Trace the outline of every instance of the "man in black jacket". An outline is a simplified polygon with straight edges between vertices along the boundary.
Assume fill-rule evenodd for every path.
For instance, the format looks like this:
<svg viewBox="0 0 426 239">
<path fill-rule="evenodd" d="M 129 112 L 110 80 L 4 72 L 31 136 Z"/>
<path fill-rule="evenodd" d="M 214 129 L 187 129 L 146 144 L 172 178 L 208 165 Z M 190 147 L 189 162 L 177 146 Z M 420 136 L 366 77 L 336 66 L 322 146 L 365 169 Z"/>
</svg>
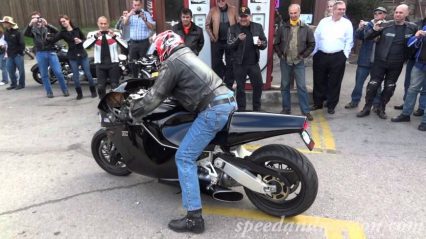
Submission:
<svg viewBox="0 0 426 239">
<path fill-rule="evenodd" d="M 393 21 L 386 22 L 380 21 L 375 23 L 373 27 L 365 32 L 365 39 L 373 39 L 380 35 L 380 38 L 376 45 L 374 62 L 370 73 L 371 78 L 367 86 L 365 99 L 366 103 L 362 111 L 357 114 L 357 117 L 364 117 L 370 114 L 373 101 L 378 89 L 384 80 L 384 88 L 382 92 L 379 109 L 377 112 L 378 116 L 382 119 L 386 119 L 387 117 L 385 110 L 386 105 L 392 96 L 396 87 L 396 83 L 401 72 L 405 61 L 408 58 L 409 52 L 407 45 L 407 40 L 416 33 L 418 27 L 413 23 L 405 21 L 406 18 L 409 12 L 409 7 L 405 4 L 401 4 L 395 9 Z"/>
<path fill-rule="evenodd" d="M 200 233 L 204 231 L 204 222 L 202 215 L 199 180 L 197 174 L 197 165 L 196 161 L 204 149 L 227 122 L 229 116 L 236 108 L 233 92 L 229 90 L 215 73 L 188 48 L 184 46 L 181 37 L 172 31 L 167 31 L 158 35 L 154 42 L 161 64 L 158 78 L 151 89 L 140 98 L 131 103 L 131 117 L 137 121 L 158 107 L 166 97 L 172 96 L 188 111 L 198 113 L 196 118 L 181 142 L 175 156 L 182 193 L 182 200 L 183 206 L 187 211 L 187 216 L 181 219 L 173 220 L 169 223 L 169 228 L 178 232 L 187 232 Z"/>
<path fill-rule="evenodd" d="M 49 66 L 58 80 L 63 94 L 65 97 L 69 96 L 68 88 L 67 88 L 64 77 L 62 73 L 61 66 L 57 55 L 54 49 L 54 45 L 51 41 L 54 37 L 58 30 L 47 22 L 44 18 L 41 18 L 40 12 L 33 12 L 31 16 L 31 20 L 25 32 L 25 36 L 33 38 L 34 45 L 36 50 L 36 57 L 41 75 L 44 87 L 46 91 L 48 98 L 54 98 L 48 73 Z"/>
<path fill-rule="evenodd" d="M 237 83 L 237 100 L 239 111 L 246 111 L 246 105 L 245 88 L 246 77 L 249 76 L 253 91 L 253 111 L 261 111 L 261 99 L 263 83 L 259 63 L 260 54 L 259 49 L 262 50 L 266 49 L 267 45 L 267 40 L 261 25 L 257 23 L 251 22 L 251 13 L 249 8 L 245 7 L 241 7 L 239 11 L 240 20 L 238 24 L 233 25 L 229 30 L 227 42 L 228 46 L 231 50 L 234 73 L 234 77 Z"/>
<path fill-rule="evenodd" d="M 199 53 L 203 47 L 204 43 L 204 37 L 202 28 L 201 28 L 191 21 L 192 17 L 192 11 L 188 8 L 183 8 L 180 13 L 181 17 L 181 21 L 177 24 L 173 26 L 172 30 L 183 38 L 186 46 L 187 46 L 197 55 L 199 55 Z"/>
<path fill-rule="evenodd" d="M 7 44 L 6 55 L 7 55 L 6 66 L 7 64 L 7 69 L 11 83 L 7 90 L 15 89 L 19 90 L 25 87 L 25 78 L 24 57 L 24 53 L 25 47 L 24 38 L 16 23 L 14 21 L 12 17 L 6 16 L 0 22 L 2 23 L 6 30 L 4 34 L 4 38 Z M 19 72 L 19 83 L 17 83 L 16 70 L 17 68 Z"/>
</svg>

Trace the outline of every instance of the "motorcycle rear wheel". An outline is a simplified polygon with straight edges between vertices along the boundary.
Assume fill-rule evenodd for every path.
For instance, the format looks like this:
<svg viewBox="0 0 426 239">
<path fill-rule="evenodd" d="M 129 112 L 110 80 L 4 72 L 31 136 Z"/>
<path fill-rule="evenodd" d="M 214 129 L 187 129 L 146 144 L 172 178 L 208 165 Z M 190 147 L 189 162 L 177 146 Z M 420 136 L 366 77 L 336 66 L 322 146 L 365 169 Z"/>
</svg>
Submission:
<svg viewBox="0 0 426 239">
<path fill-rule="evenodd" d="M 294 216 L 304 212 L 312 205 L 316 197 L 318 189 L 318 178 L 315 170 L 312 164 L 305 156 L 295 149 L 291 147 L 283 145 L 266 145 L 253 152 L 252 157 L 254 162 L 265 167 L 271 168 L 281 173 L 286 178 L 286 183 L 280 179 L 269 175 L 261 175 L 264 182 L 277 186 L 277 192 L 272 194 L 272 197 L 252 191 L 247 188 L 244 188 L 246 194 L 249 199 L 257 208 L 266 213 L 271 215 L 280 217 L 287 216 Z"/>
<path fill-rule="evenodd" d="M 118 176 L 128 176 L 131 172 L 126 168 L 125 164 L 120 161 L 122 159 L 120 154 L 116 150 L 114 145 L 107 136 L 107 133 L 105 129 L 99 129 L 95 134 L 92 139 L 91 146 L 92 153 L 95 160 L 100 167 L 107 172 L 113 175 Z"/>
</svg>

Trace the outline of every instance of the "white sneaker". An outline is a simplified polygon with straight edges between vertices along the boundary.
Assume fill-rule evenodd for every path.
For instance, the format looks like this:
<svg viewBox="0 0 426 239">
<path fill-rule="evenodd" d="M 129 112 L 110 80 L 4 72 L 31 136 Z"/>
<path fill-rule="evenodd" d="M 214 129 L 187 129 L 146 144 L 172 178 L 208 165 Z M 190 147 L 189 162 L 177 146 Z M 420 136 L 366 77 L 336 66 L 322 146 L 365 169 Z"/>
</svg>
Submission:
<svg viewBox="0 0 426 239">
<path fill-rule="evenodd" d="M 0 86 L 2 86 L 6 84 L 5 82 L 1 81 L 0 82 Z"/>
</svg>

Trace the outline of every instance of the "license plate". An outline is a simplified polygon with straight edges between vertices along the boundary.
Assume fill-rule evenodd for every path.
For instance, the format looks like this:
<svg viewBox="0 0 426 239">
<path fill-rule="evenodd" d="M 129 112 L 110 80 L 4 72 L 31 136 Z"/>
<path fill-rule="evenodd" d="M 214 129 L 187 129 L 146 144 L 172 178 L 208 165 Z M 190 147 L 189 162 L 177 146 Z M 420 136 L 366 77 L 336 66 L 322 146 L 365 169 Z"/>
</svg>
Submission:
<svg viewBox="0 0 426 239">
<path fill-rule="evenodd" d="M 158 77 L 159 73 L 157 72 L 153 72 L 152 74 L 151 72 L 151 77 L 154 78 L 154 77 Z"/>
<path fill-rule="evenodd" d="M 309 150 L 312 151 L 315 145 L 315 143 L 307 131 L 304 130 L 304 131 L 300 133 L 302 134 L 300 134 L 302 139 Z"/>
</svg>

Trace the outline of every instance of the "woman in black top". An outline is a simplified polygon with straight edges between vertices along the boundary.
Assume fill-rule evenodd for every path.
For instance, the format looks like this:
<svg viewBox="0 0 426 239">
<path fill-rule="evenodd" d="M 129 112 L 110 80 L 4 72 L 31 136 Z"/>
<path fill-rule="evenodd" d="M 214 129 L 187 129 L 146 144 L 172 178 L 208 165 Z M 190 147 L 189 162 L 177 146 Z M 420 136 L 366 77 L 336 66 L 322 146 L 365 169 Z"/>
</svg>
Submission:
<svg viewBox="0 0 426 239">
<path fill-rule="evenodd" d="M 82 44 L 86 38 L 85 36 L 78 27 L 75 27 L 70 19 L 67 15 L 61 15 L 59 18 L 59 22 L 61 26 L 61 31 L 57 33 L 57 34 L 53 40 L 55 42 L 62 39 L 68 44 L 68 51 L 67 55 L 73 74 L 73 79 L 77 95 L 76 99 L 79 100 L 83 97 L 81 88 L 80 83 L 79 66 L 81 66 L 89 82 L 91 97 L 93 98 L 97 96 L 95 86 L 91 72 L 90 67 L 88 55 Z"/>
</svg>

